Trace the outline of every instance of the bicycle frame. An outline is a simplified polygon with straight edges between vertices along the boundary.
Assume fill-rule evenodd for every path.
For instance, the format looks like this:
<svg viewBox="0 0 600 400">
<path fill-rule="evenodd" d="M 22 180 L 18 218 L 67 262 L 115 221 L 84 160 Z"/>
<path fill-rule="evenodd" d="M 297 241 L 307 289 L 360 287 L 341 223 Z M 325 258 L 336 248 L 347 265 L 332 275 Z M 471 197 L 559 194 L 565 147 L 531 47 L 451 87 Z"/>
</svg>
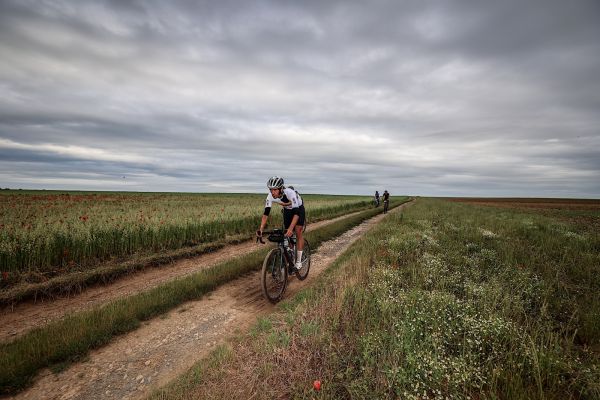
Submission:
<svg viewBox="0 0 600 400">
<path fill-rule="evenodd" d="M 279 247 L 288 267 L 289 268 L 294 266 L 295 260 L 295 256 L 296 248 L 295 250 L 296 243 L 296 239 L 295 234 L 286 240 L 290 243 L 286 246 L 285 239 L 281 242 L 277 242 L 277 247 Z M 257 237 L 257 241 L 263 244 L 267 243 L 263 241 L 262 237 Z M 290 250 L 294 252 L 294 256 L 290 255 Z M 264 232 L 267 233 L 273 233 L 277 231 L 273 231 L 271 232 Z"/>
</svg>

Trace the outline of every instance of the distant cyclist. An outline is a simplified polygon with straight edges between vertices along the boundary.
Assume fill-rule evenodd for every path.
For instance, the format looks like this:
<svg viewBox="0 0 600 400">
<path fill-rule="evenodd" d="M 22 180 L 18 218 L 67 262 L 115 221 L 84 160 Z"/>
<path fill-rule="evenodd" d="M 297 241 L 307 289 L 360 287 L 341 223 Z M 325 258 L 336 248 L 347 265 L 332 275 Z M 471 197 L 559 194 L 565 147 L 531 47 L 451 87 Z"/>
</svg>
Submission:
<svg viewBox="0 0 600 400">
<path fill-rule="evenodd" d="M 302 269 L 301 259 L 304 246 L 303 230 L 305 222 L 305 211 L 303 201 L 300 195 L 292 188 L 285 188 L 283 178 L 275 176 L 270 178 L 266 184 L 270 192 L 266 198 L 265 207 L 260 226 L 257 235 L 261 237 L 269 216 L 272 204 L 275 203 L 280 204 L 283 208 L 284 229 L 286 229 L 285 236 L 290 237 L 296 232 L 297 244 L 297 255 L 295 265 L 296 269 Z"/>
<path fill-rule="evenodd" d="M 382 197 L 383 197 L 384 207 L 384 213 L 387 213 L 389 206 L 389 194 L 387 190 L 385 190 Z"/>
<path fill-rule="evenodd" d="M 374 198 L 375 205 L 377 208 L 380 204 L 380 195 L 378 191 L 376 190 Z"/>
</svg>

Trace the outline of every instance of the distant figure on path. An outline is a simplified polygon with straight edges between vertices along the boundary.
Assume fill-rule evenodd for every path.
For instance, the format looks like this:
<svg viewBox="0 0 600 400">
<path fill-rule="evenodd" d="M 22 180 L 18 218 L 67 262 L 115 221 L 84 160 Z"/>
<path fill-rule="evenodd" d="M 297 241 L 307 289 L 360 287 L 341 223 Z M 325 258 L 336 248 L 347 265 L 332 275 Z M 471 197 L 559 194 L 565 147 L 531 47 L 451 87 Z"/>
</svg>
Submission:
<svg viewBox="0 0 600 400">
<path fill-rule="evenodd" d="M 376 208 L 377 207 L 380 205 L 380 196 L 378 191 L 376 190 L 374 198 Z"/>
<path fill-rule="evenodd" d="M 384 210 L 384 214 L 387 213 L 389 205 L 389 194 L 387 190 L 385 190 L 383 194 Z"/>
</svg>

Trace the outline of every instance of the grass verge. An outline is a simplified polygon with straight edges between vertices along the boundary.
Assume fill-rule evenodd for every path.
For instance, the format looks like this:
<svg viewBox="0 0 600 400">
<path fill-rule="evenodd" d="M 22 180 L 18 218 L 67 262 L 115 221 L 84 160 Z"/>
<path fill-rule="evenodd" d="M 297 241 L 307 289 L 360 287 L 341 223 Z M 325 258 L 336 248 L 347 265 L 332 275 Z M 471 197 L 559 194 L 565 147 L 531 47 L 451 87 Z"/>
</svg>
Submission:
<svg viewBox="0 0 600 400">
<path fill-rule="evenodd" d="M 357 242 L 330 267 L 316 285 L 301 292 L 293 299 L 283 303 L 281 312 L 259 321 L 247 335 L 213 353 L 208 361 L 199 363 L 175 382 L 151 396 L 155 399 L 227 398 L 362 399 L 396 398 L 409 399 L 600 399 L 600 334 L 593 323 L 599 314 L 600 306 L 595 299 L 600 288 L 598 240 L 597 232 L 587 235 L 577 234 L 566 224 L 509 210 L 494 210 L 423 199 L 402 214 L 393 214 Z M 320 380 L 323 388 L 317 394 L 313 389 L 312 380 Z"/>
<path fill-rule="evenodd" d="M 270 248 L 264 248 L 189 276 L 165 284 L 145 292 L 112 302 L 93 310 L 77 313 L 33 331 L 11 342 L 0 344 L 0 393 L 6 394 L 15 393 L 28 385 L 33 377 L 40 369 L 60 363 L 73 361 L 85 355 L 89 350 L 107 343 L 115 336 L 133 330 L 143 321 L 152 318 L 169 310 L 186 301 L 198 299 L 218 286 L 238 277 L 243 274 L 260 268 L 264 257 Z M 322 242 L 338 235 L 381 212 L 381 209 L 369 209 L 306 234 L 306 236 L 316 249 Z M 407 199 L 399 199 L 391 204 L 391 208 L 402 204 Z"/>
</svg>

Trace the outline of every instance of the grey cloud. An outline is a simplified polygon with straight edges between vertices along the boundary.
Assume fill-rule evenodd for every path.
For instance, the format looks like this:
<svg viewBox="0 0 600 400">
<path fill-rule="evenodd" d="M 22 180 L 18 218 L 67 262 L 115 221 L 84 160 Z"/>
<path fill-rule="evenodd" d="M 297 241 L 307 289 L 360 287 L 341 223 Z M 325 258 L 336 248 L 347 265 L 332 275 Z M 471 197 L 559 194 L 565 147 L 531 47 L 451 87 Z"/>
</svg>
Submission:
<svg viewBox="0 0 600 400">
<path fill-rule="evenodd" d="M 280 173 L 314 192 L 369 193 L 376 187 L 416 194 L 600 196 L 600 191 L 592 178 L 600 172 L 598 148 L 600 95 L 600 12 L 596 1 L 550 1 L 478 3 L 463 1 L 426 3 L 415 1 L 346 2 L 133 1 L 79 2 L 0 2 L 0 138 L 13 144 L 0 148 L 0 181 L 19 186 L 61 185 L 71 188 L 86 186 L 112 188 L 115 176 L 130 176 L 134 190 L 156 190 L 156 184 L 172 190 L 262 191 L 264 177 Z M 60 147 L 79 146 L 77 151 L 60 152 Z M 82 175 L 75 177 L 71 170 L 79 167 Z M 55 153 L 43 152 L 49 146 Z"/>
</svg>

